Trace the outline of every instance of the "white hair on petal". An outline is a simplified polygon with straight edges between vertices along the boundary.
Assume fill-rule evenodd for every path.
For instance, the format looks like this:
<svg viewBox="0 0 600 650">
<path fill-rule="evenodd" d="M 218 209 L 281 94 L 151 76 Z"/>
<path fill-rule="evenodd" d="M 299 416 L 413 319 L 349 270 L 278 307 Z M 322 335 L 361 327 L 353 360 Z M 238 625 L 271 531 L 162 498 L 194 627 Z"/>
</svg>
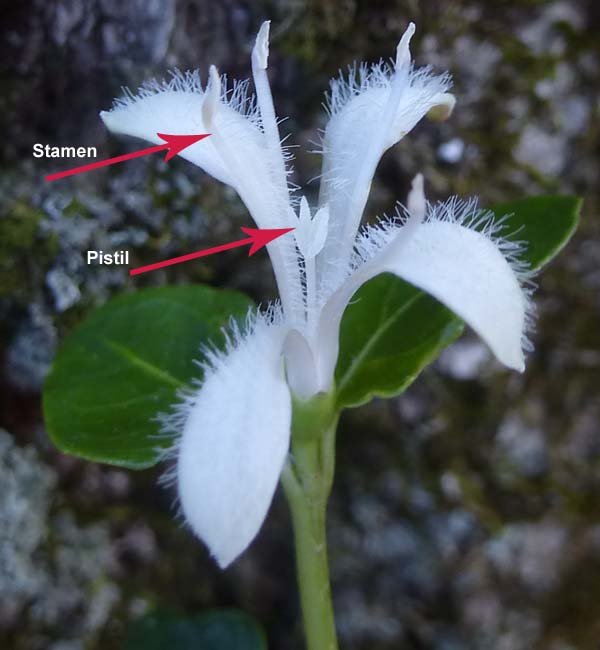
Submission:
<svg viewBox="0 0 600 650">
<path fill-rule="evenodd" d="M 476 231 L 485 237 L 497 247 L 515 274 L 525 298 L 525 324 L 522 340 L 522 349 L 529 352 L 534 349 L 528 335 L 535 332 L 535 306 L 532 300 L 532 296 L 537 286 L 534 281 L 535 273 L 523 256 L 527 248 L 527 241 L 513 239 L 520 229 L 506 233 L 507 221 L 511 215 L 507 214 L 499 218 L 490 210 L 480 208 L 476 196 L 465 200 L 455 197 L 436 203 L 426 202 L 426 215 L 423 223 L 442 222 L 455 224 L 468 229 Z M 393 217 L 385 216 L 373 224 L 364 226 L 357 236 L 349 274 L 354 272 L 384 249 L 395 237 L 408 220 L 409 214 L 405 207 L 398 203 Z"/>
<path fill-rule="evenodd" d="M 393 63 L 387 63 L 382 59 L 378 62 L 370 65 L 364 62 L 348 66 L 346 75 L 340 70 L 338 77 L 331 80 L 330 85 L 330 91 L 326 96 L 325 108 L 330 115 L 335 115 L 353 98 L 373 88 L 389 89 L 396 68 Z M 432 66 L 426 66 L 418 68 L 411 62 L 408 72 L 407 79 L 408 87 L 417 89 L 424 94 L 423 101 L 429 101 L 435 94 L 445 92 L 452 87 L 452 77 L 448 72 L 438 75 L 433 72 Z"/>
<path fill-rule="evenodd" d="M 161 462 L 166 461 L 170 465 L 158 481 L 169 488 L 176 482 L 177 472 L 176 461 L 179 449 L 179 443 L 185 424 L 205 381 L 225 363 L 229 355 L 250 337 L 261 331 L 265 332 L 269 328 L 282 326 L 284 322 L 283 312 L 278 301 L 268 304 L 264 310 L 249 307 L 243 325 L 231 316 L 226 327 L 220 328 L 225 342 L 219 347 L 213 342 L 204 343 L 199 347 L 200 358 L 193 362 L 202 370 L 202 379 L 192 377 L 190 386 L 177 391 L 177 401 L 168 412 L 159 413 L 154 419 L 161 427 L 155 438 L 162 441 L 166 440 L 170 442 L 169 447 L 160 446 L 155 449 Z M 180 506 L 176 501 L 177 517 L 181 517 Z"/>
<path fill-rule="evenodd" d="M 116 110 L 134 105 L 139 101 L 166 92 L 176 92 L 197 94 L 204 97 L 211 83 L 209 79 L 207 86 L 203 88 L 199 70 L 184 71 L 175 68 L 168 71 L 170 78 L 161 80 L 153 79 L 146 81 L 134 92 L 126 86 L 122 88 L 122 96 L 113 100 L 112 110 Z M 221 90 L 220 101 L 247 119 L 251 123 L 264 132 L 256 96 L 250 89 L 250 79 L 229 81 L 226 74 L 220 74 Z M 299 145 L 284 144 L 291 137 L 289 133 L 281 138 L 281 146 L 288 177 L 294 173 L 290 163 L 295 159 L 291 150 Z M 279 118 L 278 123 L 284 122 L 287 118 Z M 295 186 L 290 183 L 290 190 L 294 192 Z"/>
<path fill-rule="evenodd" d="M 140 100 L 165 92 L 187 92 L 203 94 L 204 93 L 201 82 L 199 70 L 187 71 L 183 72 L 176 68 L 169 71 L 170 79 L 166 80 L 151 79 L 144 82 L 138 89 L 136 94 L 127 87 L 122 87 L 123 96 L 113 100 L 112 110 L 130 106 Z"/>
<path fill-rule="evenodd" d="M 338 77 L 330 80 L 330 91 L 326 95 L 325 108 L 331 119 L 340 113 L 352 100 L 360 95 L 374 90 L 383 91 L 390 91 L 397 70 L 394 64 L 381 61 L 370 65 L 363 63 L 350 65 L 346 76 L 341 70 Z M 435 97 L 448 91 L 452 86 L 452 76 L 447 72 L 438 75 L 434 73 L 432 66 L 416 67 L 412 61 L 404 73 L 405 77 L 406 89 L 412 93 L 410 102 L 395 116 L 395 120 L 407 113 L 414 114 L 427 111 Z M 339 160 L 338 165 L 331 166 L 323 176 L 322 181 L 329 183 L 334 191 L 342 191 L 346 186 L 346 179 L 340 177 L 340 171 L 343 167 L 342 159 L 346 156 L 351 156 L 354 151 L 353 142 L 348 142 L 347 148 L 336 153 Z M 318 147 L 311 152 L 324 155 L 333 153 L 327 139 L 327 130 L 321 130 L 317 133 L 318 141 L 313 144 Z"/>
<path fill-rule="evenodd" d="M 330 81 L 330 92 L 326 96 L 325 108 L 332 119 L 339 114 L 359 95 L 375 90 L 377 96 L 381 92 L 390 91 L 396 70 L 395 65 L 381 61 L 371 65 L 364 63 L 349 66 L 347 77 L 340 70 L 339 77 Z M 434 98 L 448 91 L 452 86 L 452 76 L 447 72 L 439 75 L 434 73 L 432 66 L 416 68 L 412 61 L 405 73 L 406 88 L 411 94 L 411 101 L 402 107 L 397 108 L 401 111 L 394 117 L 394 123 L 418 113 L 425 114 L 434 103 Z M 351 158 L 355 152 L 355 143 L 348 141 L 347 146 L 335 152 L 338 162 L 331 165 L 326 172 L 322 173 L 322 182 L 330 185 L 333 192 L 345 191 L 352 180 L 345 178 L 342 173 L 345 159 Z M 327 139 L 327 130 L 322 130 L 317 133 L 319 140 L 316 144 L 318 148 L 311 151 L 324 156 L 334 153 Z"/>
<path fill-rule="evenodd" d="M 127 87 L 122 88 L 123 95 L 113 101 L 111 111 L 129 107 L 144 99 L 167 92 L 190 93 L 204 96 L 207 88 L 203 88 L 199 70 L 187 71 L 183 72 L 176 68 L 169 71 L 170 79 L 151 79 L 143 83 L 135 93 Z M 234 80 L 228 84 L 227 75 L 223 73 L 220 77 L 221 83 L 221 92 L 220 101 L 245 117 L 257 127 L 262 128 L 255 95 L 249 91 L 249 80 Z"/>
</svg>

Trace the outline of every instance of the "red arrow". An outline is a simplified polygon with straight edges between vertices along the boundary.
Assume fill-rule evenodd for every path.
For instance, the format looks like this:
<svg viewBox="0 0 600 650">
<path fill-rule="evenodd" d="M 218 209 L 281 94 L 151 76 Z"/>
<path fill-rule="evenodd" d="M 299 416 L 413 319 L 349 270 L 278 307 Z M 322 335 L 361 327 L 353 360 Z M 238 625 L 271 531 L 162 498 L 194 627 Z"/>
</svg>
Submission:
<svg viewBox="0 0 600 650">
<path fill-rule="evenodd" d="M 218 253 L 231 249 L 251 244 L 248 256 L 251 256 L 266 245 L 283 235 L 295 229 L 293 228 L 271 229 L 259 229 L 243 227 L 240 229 L 250 237 L 243 239 L 170 259 L 145 266 L 135 268 L 130 270 L 129 274 L 133 276 L 150 271 Z"/>
<path fill-rule="evenodd" d="M 92 163 L 46 176 L 46 181 L 50 182 L 62 178 L 89 171 L 98 168 L 129 160 L 161 151 L 167 150 L 165 161 L 169 160 L 184 149 L 201 140 L 209 136 L 211 134 L 181 135 L 177 135 L 157 133 L 160 138 L 165 141 L 165 144 L 158 145 L 127 154 Z"/>
</svg>

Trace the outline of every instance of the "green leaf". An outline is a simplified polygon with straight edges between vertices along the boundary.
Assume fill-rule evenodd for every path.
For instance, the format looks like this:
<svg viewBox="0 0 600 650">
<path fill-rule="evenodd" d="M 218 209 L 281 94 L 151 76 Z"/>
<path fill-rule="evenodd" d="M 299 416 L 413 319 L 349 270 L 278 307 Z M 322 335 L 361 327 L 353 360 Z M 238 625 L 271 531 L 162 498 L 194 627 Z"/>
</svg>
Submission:
<svg viewBox="0 0 600 650">
<path fill-rule="evenodd" d="M 235 610 L 215 610 L 193 617 L 185 617 L 161 613 L 144 616 L 130 627 L 122 650 L 267 650 L 267 645 L 263 631 L 255 620 L 242 612 Z"/>
<path fill-rule="evenodd" d="M 46 426 L 51 439 L 62 451 L 88 459 L 136 469 L 153 466 L 160 458 L 160 448 L 169 445 L 169 441 L 158 437 L 159 426 L 155 419 L 158 413 L 168 411 L 177 400 L 177 390 L 188 386 L 192 378 L 201 378 L 201 369 L 193 362 L 201 357 L 200 346 L 209 342 L 223 344 L 221 329 L 231 317 L 244 318 L 251 303 L 250 299 L 239 293 L 202 286 L 186 285 L 147 289 L 114 298 L 94 312 L 67 337 L 55 360 L 44 386 L 43 401 Z"/>
<path fill-rule="evenodd" d="M 336 369 L 337 403 L 339 407 L 355 406 L 365 403 L 375 396 L 390 397 L 404 390 L 416 377 L 425 366 L 435 359 L 441 350 L 459 336 L 463 328 L 462 322 L 449 310 L 431 296 L 388 272 L 374 278 L 362 286 L 355 294 L 343 317 L 340 335 L 340 352 Z"/>
<path fill-rule="evenodd" d="M 389 397 L 399 394 L 408 387 L 425 366 L 435 359 L 445 347 L 461 334 L 463 322 L 440 303 L 424 292 L 390 274 L 384 274 L 369 281 L 356 292 L 342 319 L 340 338 L 340 351 L 336 369 L 337 407 L 356 406 L 367 402 L 375 396 Z M 581 202 L 580 198 L 567 196 L 540 196 L 531 197 L 494 207 L 493 212 L 499 217 L 508 216 L 501 234 L 508 239 L 523 241 L 529 244 L 522 258 L 529 262 L 532 269 L 537 269 L 544 265 L 564 247 L 577 226 Z"/>
<path fill-rule="evenodd" d="M 522 259 L 529 262 L 532 270 L 537 270 L 549 262 L 567 243 L 577 227 L 582 201 L 579 197 L 569 196 L 534 196 L 494 206 L 491 209 L 498 218 L 508 214 L 504 228 L 500 234 L 508 239 L 527 242 L 527 247 Z"/>
</svg>

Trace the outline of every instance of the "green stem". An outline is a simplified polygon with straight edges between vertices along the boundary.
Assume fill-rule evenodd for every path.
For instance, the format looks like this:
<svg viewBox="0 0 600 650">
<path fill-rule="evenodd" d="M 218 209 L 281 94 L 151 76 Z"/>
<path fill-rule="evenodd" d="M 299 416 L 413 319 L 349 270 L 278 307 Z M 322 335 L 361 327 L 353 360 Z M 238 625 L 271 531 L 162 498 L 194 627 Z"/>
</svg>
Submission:
<svg viewBox="0 0 600 650">
<path fill-rule="evenodd" d="M 334 465 L 335 421 L 323 434 L 309 439 L 303 438 L 293 440 L 291 456 L 283 470 L 282 481 L 291 510 L 296 552 L 297 574 L 306 640 L 308 650 L 338 650 L 330 585 L 326 538 L 326 507 L 333 479 Z"/>
</svg>

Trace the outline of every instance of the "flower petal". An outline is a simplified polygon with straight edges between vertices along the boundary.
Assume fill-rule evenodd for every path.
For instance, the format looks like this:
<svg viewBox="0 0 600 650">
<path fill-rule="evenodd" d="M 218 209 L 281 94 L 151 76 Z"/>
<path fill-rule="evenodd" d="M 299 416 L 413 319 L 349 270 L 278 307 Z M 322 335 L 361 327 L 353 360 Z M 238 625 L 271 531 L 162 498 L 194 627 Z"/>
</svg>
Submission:
<svg viewBox="0 0 600 650">
<path fill-rule="evenodd" d="M 279 158 L 274 154 L 273 129 L 268 130 L 271 138 L 267 138 L 263 129 L 266 123 L 262 119 L 254 98 L 248 95 L 246 82 L 234 82 L 232 89 L 228 90 L 225 77 L 220 77 L 214 66 L 210 68 L 208 88 L 202 89 L 198 72 L 174 73 L 171 81 L 159 83 L 154 81 L 144 84 L 136 96 L 131 93 L 116 101 L 112 110 L 99 113 L 106 126 L 113 132 L 141 138 L 150 142 L 163 144 L 157 133 L 191 134 L 210 133 L 210 137 L 182 150 L 180 155 L 236 190 L 259 228 L 276 228 L 281 226 L 281 215 L 287 205 L 286 169 L 279 146 Z M 302 290 L 294 242 L 278 240 L 269 244 L 268 249 L 273 265 L 282 301 L 287 312 L 293 317 L 302 301 Z M 265 79 L 261 87 L 262 107 L 264 108 Z"/>
<path fill-rule="evenodd" d="M 432 295 L 466 321 L 485 341 L 499 360 L 507 366 L 523 372 L 524 366 L 522 342 L 526 326 L 527 299 L 512 268 L 496 245 L 488 238 L 476 231 L 453 223 L 440 221 L 423 224 L 418 230 L 399 257 L 390 258 L 387 263 L 383 260 L 382 267 L 395 273 L 407 281 Z"/>
<path fill-rule="evenodd" d="M 319 287 L 326 292 L 336 288 L 347 272 L 354 239 L 359 226 L 377 165 L 384 152 L 399 141 L 408 132 L 431 110 L 441 105 L 444 113 L 449 114 L 455 99 L 446 92 L 452 83 L 448 75 L 434 76 L 428 68 L 417 69 L 412 66 L 408 44 L 415 28 L 411 22 L 398 47 L 395 66 L 379 63 L 369 67 L 363 65 L 351 71 L 348 80 L 340 79 L 332 80 L 329 107 L 331 116 L 323 138 L 323 162 L 320 205 L 330 204 L 329 237 L 318 259 Z M 337 264 L 328 264 L 334 254 Z"/>
<path fill-rule="evenodd" d="M 519 282 L 526 271 L 518 261 L 519 246 L 496 237 L 499 227 L 491 221 L 491 214 L 482 214 L 474 202 L 465 203 L 452 200 L 429 209 L 425 222 L 417 226 L 409 219 L 402 227 L 396 222 L 389 222 L 367 229 L 357 243 L 360 262 L 354 273 L 332 296 L 324 308 L 320 318 L 318 338 L 320 390 L 326 390 L 331 384 L 337 358 L 339 325 L 345 308 L 352 296 L 363 283 L 382 272 L 391 272 L 436 298 L 469 324 L 487 344 L 500 362 L 521 372 L 524 368 L 523 347 L 527 348 L 526 332 L 530 319 L 529 291 Z"/>
<path fill-rule="evenodd" d="M 203 385 L 190 402 L 177 452 L 177 479 L 180 502 L 186 520 L 196 535 L 205 542 L 221 567 L 226 567 L 242 553 L 257 534 L 269 508 L 289 447 L 291 419 L 291 396 L 285 379 L 281 351 L 285 331 L 282 326 L 259 317 L 253 325 L 250 334 L 236 336 L 228 354 L 211 354 Z"/>
<path fill-rule="evenodd" d="M 210 132 L 203 115 L 206 100 L 210 95 L 211 84 L 205 91 L 202 87 L 198 71 L 181 73 L 173 72 L 171 81 L 157 82 L 153 80 L 144 84 L 139 90 L 137 96 L 127 90 L 125 96 L 115 101 L 111 110 L 101 112 L 100 117 L 110 131 L 143 139 L 156 144 L 165 144 L 156 133 L 197 134 Z M 228 139 L 234 138 L 242 143 L 242 153 L 243 157 L 258 156 L 257 162 L 258 168 L 252 167 L 260 176 L 266 174 L 262 151 L 261 135 L 258 116 L 255 110 L 245 110 L 245 106 L 252 105 L 247 96 L 247 84 L 235 83 L 232 96 L 228 100 L 226 88 L 219 89 L 213 120 Z M 239 181 L 226 165 L 216 147 L 213 139 L 208 138 L 182 150 L 180 155 L 219 180 L 238 189 Z"/>
</svg>

